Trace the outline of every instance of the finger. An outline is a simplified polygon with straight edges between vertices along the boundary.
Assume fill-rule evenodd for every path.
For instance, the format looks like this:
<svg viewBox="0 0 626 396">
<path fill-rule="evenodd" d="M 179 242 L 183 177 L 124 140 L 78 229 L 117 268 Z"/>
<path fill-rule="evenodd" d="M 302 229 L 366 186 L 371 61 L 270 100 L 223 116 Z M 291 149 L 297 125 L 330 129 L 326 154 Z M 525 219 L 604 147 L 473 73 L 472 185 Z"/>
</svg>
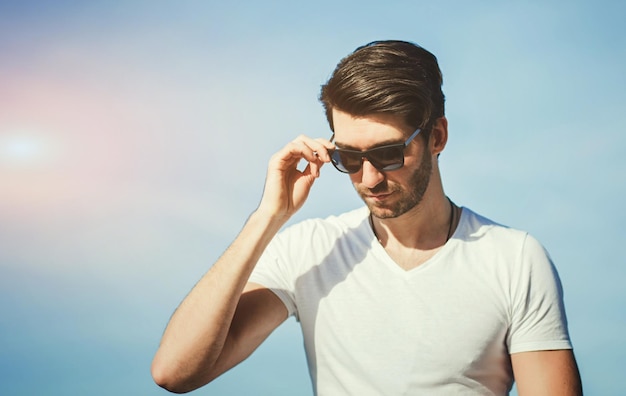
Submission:
<svg viewBox="0 0 626 396">
<path fill-rule="evenodd" d="M 318 138 L 314 140 L 323 145 L 328 149 L 333 149 L 335 148 L 335 144 L 330 140 L 325 138 Z"/>
<path fill-rule="evenodd" d="M 324 162 L 330 162 L 331 160 L 329 150 L 335 149 L 335 145 L 327 139 L 321 138 L 317 138 L 319 139 L 315 139 L 315 153 L 318 158 Z"/>
<path fill-rule="evenodd" d="M 301 135 L 290 143 L 291 148 L 294 154 L 299 154 L 303 158 L 309 162 L 317 162 L 315 161 L 328 162 L 330 159 L 326 146 L 320 140 L 311 138 L 305 135 Z"/>
<path fill-rule="evenodd" d="M 327 139 L 320 138 L 313 139 L 305 135 L 301 135 L 287 144 L 280 152 L 276 153 L 276 163 L 278 167 L 284 170 L 298 165 L 301 160 L 305 160 L 307 164 L 313 164 L 312 168 L 308 169 L 311 175 L 315 177 L 319 177 L 321 167 L 325 163 L 331 161 L 328 150 L 334 148 L 334 144 Z"/>
<path fill-rule="evenodd" d="M 293 142 L 304 143 L 308 149 L 312 150 L 312 155 L 316 158 L 311 158 L 305 155 L 304 157 L 309 161 L 317 160 L 323 163 L 331 161 L 329 150 L 333 150 L 335 146 L 332 142 L 327 139 L 323 138 L 312 139 L 303 135 L 302 135 Z"/>
<path fill-rule="evenodd" d="M 324 164 L 325 163 L 319 160 L 317 161 L 310 162 L 309 161 L 308 166 L 312 175 L 317 178 L 320 176 L 320 172 L 321 168 Z"/>
</svg>

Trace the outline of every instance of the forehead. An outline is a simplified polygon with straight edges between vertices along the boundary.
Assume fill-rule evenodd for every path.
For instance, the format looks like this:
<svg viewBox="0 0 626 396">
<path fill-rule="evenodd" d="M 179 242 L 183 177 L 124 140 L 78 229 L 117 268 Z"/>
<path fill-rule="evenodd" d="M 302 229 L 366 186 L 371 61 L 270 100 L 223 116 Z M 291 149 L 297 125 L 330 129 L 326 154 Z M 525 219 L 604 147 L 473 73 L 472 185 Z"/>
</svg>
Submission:
<svg viewBox="0 0 626 396">
<path fill-rule="evenodd" d="M 340 147 L 357 149 L 361 150 L 376 146 L 387 144 L 403 142 L 412 132 L 408 126 L 399 117 L 388 114 L 376 114 L 372 115 L 355 117 L 347 113 L 333 109 L 334 142 Z"/>
</svg>

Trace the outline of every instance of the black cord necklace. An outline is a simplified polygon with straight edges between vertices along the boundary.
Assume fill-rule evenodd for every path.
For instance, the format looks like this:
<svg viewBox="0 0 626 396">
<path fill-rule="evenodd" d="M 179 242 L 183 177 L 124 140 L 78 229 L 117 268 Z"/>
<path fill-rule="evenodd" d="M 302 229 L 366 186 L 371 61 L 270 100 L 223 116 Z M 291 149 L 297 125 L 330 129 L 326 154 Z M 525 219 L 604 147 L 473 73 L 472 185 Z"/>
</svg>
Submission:
<svg viewBox="0 0 626 396">
<path fill-rule="evenodd" d="M 447 235 L 446 242 L 450 239 L 452 235 L 452 231 L 455 215 L 455 208 L 453 203 L 448 196 L 447 198 L 450 204 L 450 211 L 451 209 L 450 218 L 449 227 Z"/>
<path fill-rule="evenodd" d="M 451 209 L 449 225 L 446 240 L 446 242 L 450 239 L 452 235 L 452 231 L 455 215 L 455 208 L 453 203 L 450 199 L 450 198 L 446 196 L 450 204 L 450 209 Z M 379 238 L 374 226 L 372 214 L 370 212 L 369 219 L 370 226 L 374 234 L 374 235 L 380 244 L 382 244 L 382 242 Z"/>
</svg>

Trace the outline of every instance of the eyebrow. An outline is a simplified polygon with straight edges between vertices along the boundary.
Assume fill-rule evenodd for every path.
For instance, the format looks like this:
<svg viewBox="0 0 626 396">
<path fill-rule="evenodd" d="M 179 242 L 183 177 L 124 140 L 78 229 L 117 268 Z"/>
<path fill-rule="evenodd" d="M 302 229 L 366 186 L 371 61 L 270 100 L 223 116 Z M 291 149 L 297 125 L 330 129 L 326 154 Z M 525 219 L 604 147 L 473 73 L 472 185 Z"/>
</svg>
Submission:
<svg viewBox="0 0 626 396">
<path fill-rule="evenodd" d="M 371 147 L 364 150 L 363 151 L 366 151 L 380 147 L 390 145 L 397 144 L 401 144 L 405 142 L 403 141 L 399 141 L 396 139 L 389 139 L 377 143 L 377 144 Z M 354 146 L 347 144 L 342 144 L 335 141 L 334 143 L 338 148 L 343 149 L 357 151 L 362 151 L 360 149 Z M 335 133 L 333 133 L 330 139 L 331 143 L 334 139 L 335 135 Z"/>
</svg>

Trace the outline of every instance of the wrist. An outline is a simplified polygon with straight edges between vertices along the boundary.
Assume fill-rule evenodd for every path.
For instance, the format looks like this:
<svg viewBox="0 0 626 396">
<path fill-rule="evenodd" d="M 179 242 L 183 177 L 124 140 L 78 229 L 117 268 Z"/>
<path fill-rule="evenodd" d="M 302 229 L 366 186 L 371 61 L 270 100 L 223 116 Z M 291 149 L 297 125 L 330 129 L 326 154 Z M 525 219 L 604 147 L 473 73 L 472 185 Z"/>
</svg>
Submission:
<svg viewBox="0 0 626 396">
<path fill-rule="evenodd" d="M 249 216 L 248 222 L 256 225 L 266 229 L 269 231 L 278 231 L 288 220 L 290 216 L 286 215 L 284 212 L 280 212 L 274 211 L 260 206 Z"/>
</svg>

